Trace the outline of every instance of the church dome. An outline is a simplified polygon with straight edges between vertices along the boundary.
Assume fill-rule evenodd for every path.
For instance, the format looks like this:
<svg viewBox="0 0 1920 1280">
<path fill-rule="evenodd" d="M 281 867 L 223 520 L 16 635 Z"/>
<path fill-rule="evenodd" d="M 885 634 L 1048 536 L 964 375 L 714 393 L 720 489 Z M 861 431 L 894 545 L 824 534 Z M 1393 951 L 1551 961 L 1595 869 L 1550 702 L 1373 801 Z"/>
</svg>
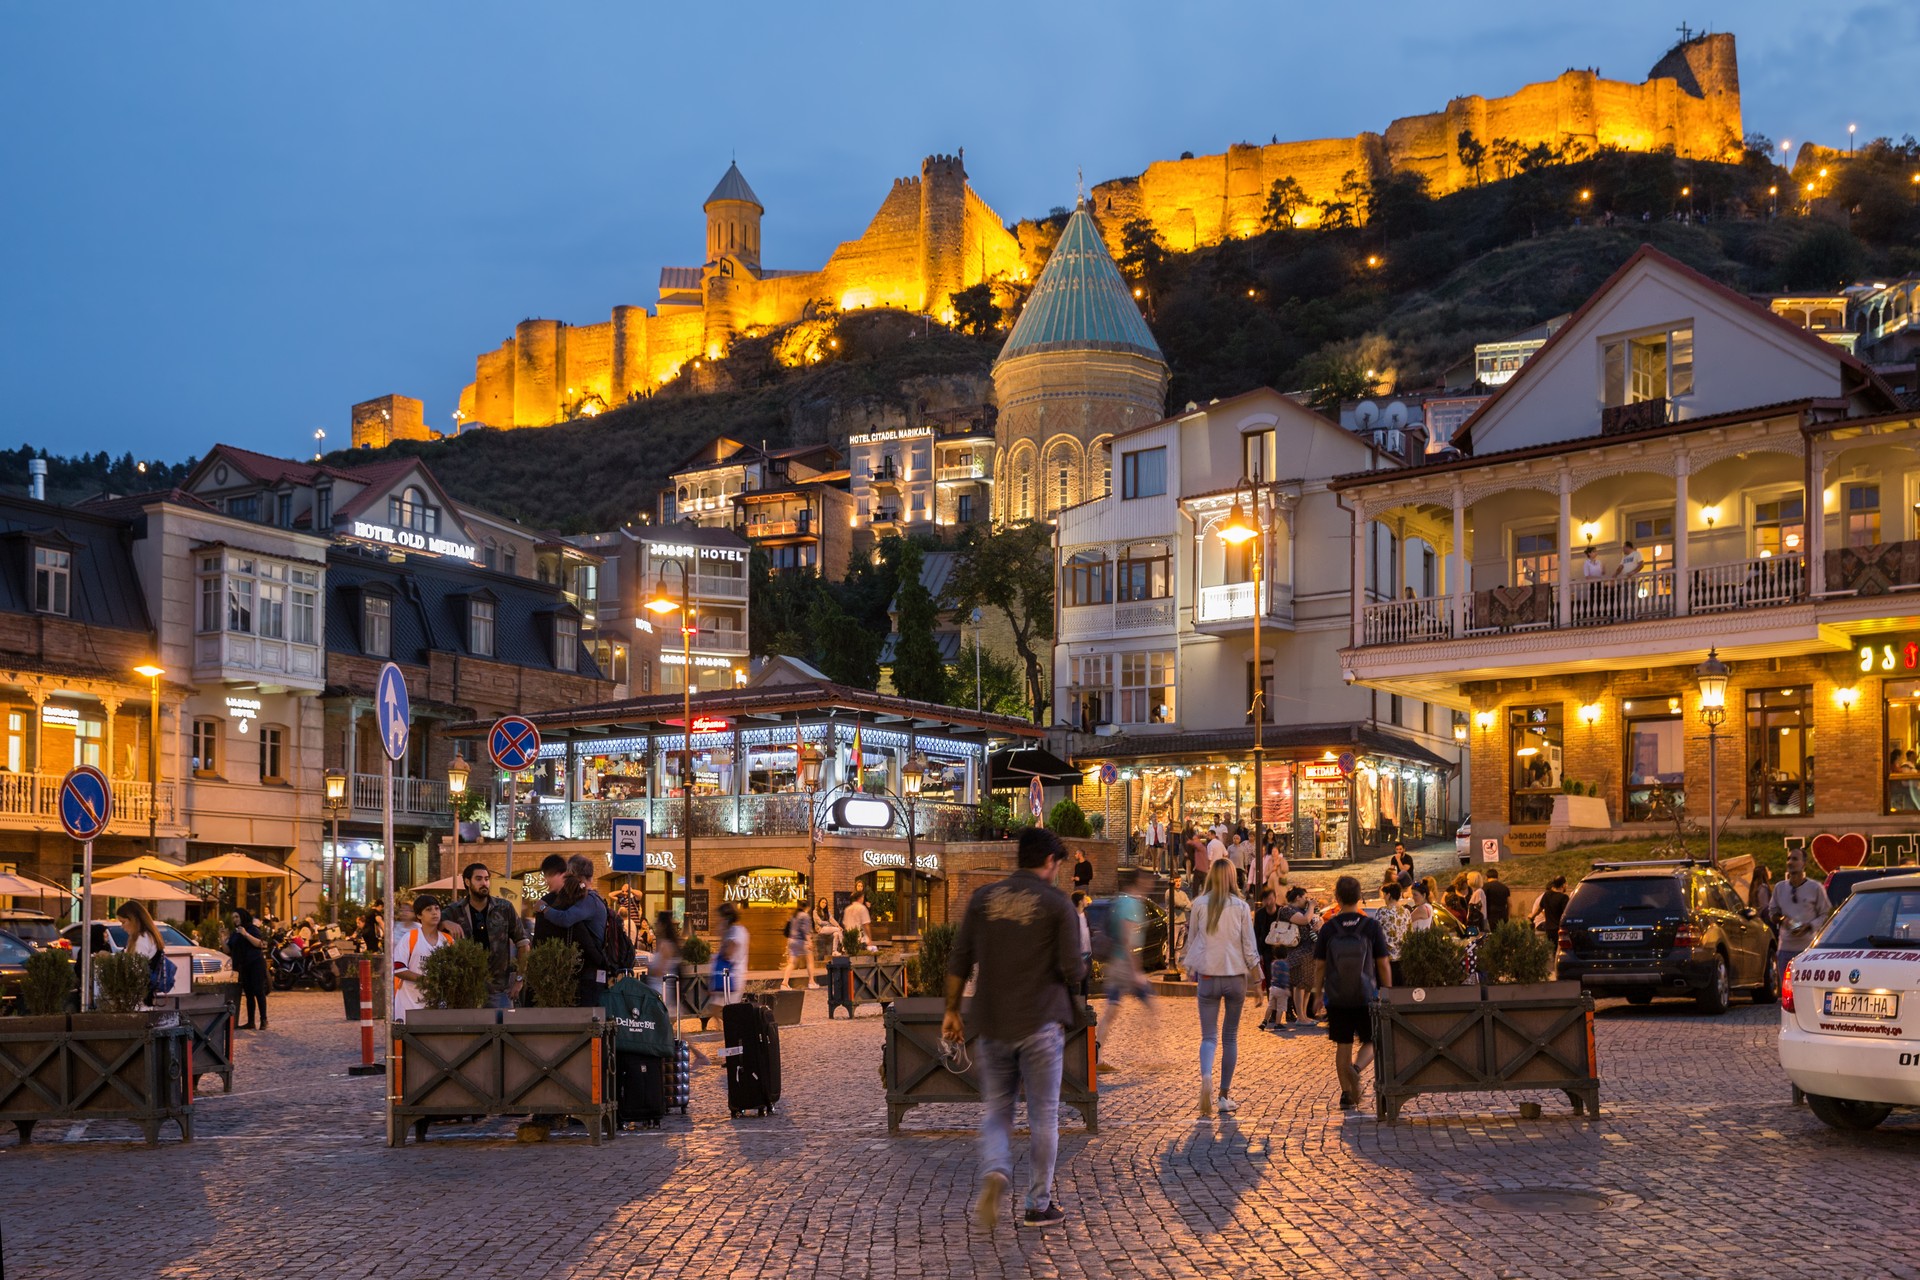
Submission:
<svg viewBox="0 0 1920 1280">
<path fill-rule="evenodd" d="M 729 168 L 704 203 L 703 207 L 722 201 L 737 201 L 752 204 L 764 213 L 764 208 L 735 163 L 730 163 Z"/>
<path fill-rule="evenodd" d="M 1056 352 L 1105 351 L 1133 354 L 1164 364 L 1165 360 L 1135 302 L 1132 291 L 1108 251 L 1083 202 L 1071 216 L 995 363 L 1001 363 L 1019 356 Z"/>
</svg>

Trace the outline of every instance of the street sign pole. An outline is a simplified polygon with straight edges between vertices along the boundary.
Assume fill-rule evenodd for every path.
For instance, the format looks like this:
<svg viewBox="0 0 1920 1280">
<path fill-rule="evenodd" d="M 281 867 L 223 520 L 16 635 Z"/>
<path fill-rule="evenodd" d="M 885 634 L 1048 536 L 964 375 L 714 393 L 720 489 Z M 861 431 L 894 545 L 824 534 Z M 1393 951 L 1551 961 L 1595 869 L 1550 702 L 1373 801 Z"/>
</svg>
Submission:
<svg viewBox="0 0 1920 1280">
<path fill-rule="evenodd" d="M 79 1004 L 82 1011 L 93 1008 L 92 958 L 93 888 L 93 847 L 95 838 L 106 831 L 112 819 L 113 799 L 111 783 L 100 770 L 88 765 L 78 765 L 62 779 L 58 795 L 58 817 L 67 835 L 82 846 L 82 871 Z"/>
<path fill-rule="evenodd" d="M 513 859 L 517 819 L 517 776 L 520 771 L 535 766 L 540 756 L 540 737 L 535 724 L 521 716 L 504 716 L 491 725 L 487 739 L 489 757 L 496 768 L 507 772 L 507 823 L 505 835 L 505 877 L 510 880 L 513 873 Z"/>
<path fill-rule="evenodd" d="M 504 879 L 510 882 L 513 872 L 513 861 L 515 837 L 517 822 L 517 774 L 511 771 L 508 774 L 508 818 L 505 835 L 505 862 Z"/>
<path fill-rule="evenodd" d="M 93 840 L 83 842 L 82 926 L 81 937 L 82 952 L 81 975 L 81 1007 L 83 1011 L 92 1010 L 93 1004 L 91 925 L 93 921 Z"/>
<path fill-rule="evenodd" d="M 391 661 L 382 667 L 376 685 L 376 717 L 383 750 L 382 771 L 382 831 L 384 868 L 383 903 L 386 957 L 381 958 L 382 980 L 391 982 L 391 959 L 395 942 L 395 880 L 397 868 L 393 816 L 393 764 L 405 755 L 410 734 L 410 699 L 402 671 Z M 389 986 L 386 1003 L 385 1026 L 387 1099 L 385 1108 L 387 1139 L 391 1147 L 395 1137 L 394 1109 L 400 1087 L 394 1041 L 394 992 Z"/>
<path fill-rule="evenodd" d="M 392 809 L 393 761 L 382 753 L 382 830 L 384 865 L 383 884 L 384 939 L 389 958 L 393 953 L 395 918 L 395 898 L 394 879 L 396 867 L 394 852 L 394 827 Z M 386 1134 L 389 1147 L 393 1146 L 395 1123 L 393 1108 L 399 1084 L 393 1051 L 393 992 L 389 989 L 384 1006 L 383 1042 L 387 1047 L 387 1077 Z M 381 967 L 383 973 L 391 975 L 391 961 L 382 956 Z"/>
</svg>

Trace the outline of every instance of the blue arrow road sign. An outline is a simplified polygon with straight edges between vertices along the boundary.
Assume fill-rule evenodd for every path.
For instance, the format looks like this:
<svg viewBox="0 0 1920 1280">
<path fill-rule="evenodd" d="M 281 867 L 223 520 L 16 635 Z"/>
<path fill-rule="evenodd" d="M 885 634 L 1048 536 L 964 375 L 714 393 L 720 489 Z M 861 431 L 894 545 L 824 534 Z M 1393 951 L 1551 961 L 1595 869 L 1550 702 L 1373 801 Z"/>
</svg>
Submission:
<svg viewBox="0 0 1920 1280">
<path fill-rule="evenodd" d="M 529 720 L 519 716 L 507 716 L 496 721 L 489 732 L 488 747 L 490 757 L 497 767 L 507 771 L 517 773 L 530 767 L 538 760 L 540 741 L 537 729 Z"/>
<path fill-rule="evenodd" d="M 611 871 L 640 873 L 646 870 L 646 850 L 645 823 L 643 819 L 616 818 L 612 820 L 612 844 L 610 858 Z"/>
<path fill-rule="evenodd" d="M 390 662 L 382 667 L 377 681 L 375 705 L 378 730 L 384 751 L 391 760 L 399 761 L 405 753 L 409 737 L 410 715 L 410 702 L 404 677 L 397 665 Z"/>
<path fill-rule="evenodd" d="M 111 819 L 112 801 L 111 786 L 104 774 L 92 766 L 81 765 L 69 772 L 62 781 L 59 797 L 60 819 L 69 836 L 80 843 L 91 841 L 104 832 Z"/>
</svg>

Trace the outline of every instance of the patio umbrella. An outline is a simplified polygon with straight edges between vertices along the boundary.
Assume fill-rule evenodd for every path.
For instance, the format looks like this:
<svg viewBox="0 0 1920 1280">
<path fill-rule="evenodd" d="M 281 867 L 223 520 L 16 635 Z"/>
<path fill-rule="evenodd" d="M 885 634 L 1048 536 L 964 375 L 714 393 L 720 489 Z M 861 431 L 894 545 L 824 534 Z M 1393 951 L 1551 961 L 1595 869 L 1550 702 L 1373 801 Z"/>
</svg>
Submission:
<svg viewBox="0 0 1920 1280">
<path fill-rule="evenodd" d="M 412 886 L 407 890 L 412 893 L 433 892 L 445 892 L 456 893 L 464 891 L 465 886 L 458 876 L 449 876 L 436 881 Z M 496 896 L 516 896 L 510 886 L 503 885 L 494 891 Z"/>
<path fill-rule="evenodd" d="M 173 883 L 141 875 L 127 875 L 104 880 L 96 879 L 93 884 L 95 896 L 157 902 L 203 902 L 201 897 Z"/>
<path fill-rule="evenodd" d="M 96 879 L 124 876 L 162 877 L 172 879 L 190 878 L 189 870 L 180 864 L 150 855 L 143 855 L 94 870 Z"/>
<path fill-rule="evenodd" d="M 243 854 L 233 853 L 218 857 L 194 862 L 175 869 L 175 874 L 194 879 L 209 878 L 227 878 L 246 879 L 291 877 L 299 874 L 289 868 L 279 867 Z"/>
<path fill-rule="evenodd" d="M 0 895 L 40 899 L 72 896 L 69 890 L 59 886 L 11 873 L 0 873 Z"/>
</svg>

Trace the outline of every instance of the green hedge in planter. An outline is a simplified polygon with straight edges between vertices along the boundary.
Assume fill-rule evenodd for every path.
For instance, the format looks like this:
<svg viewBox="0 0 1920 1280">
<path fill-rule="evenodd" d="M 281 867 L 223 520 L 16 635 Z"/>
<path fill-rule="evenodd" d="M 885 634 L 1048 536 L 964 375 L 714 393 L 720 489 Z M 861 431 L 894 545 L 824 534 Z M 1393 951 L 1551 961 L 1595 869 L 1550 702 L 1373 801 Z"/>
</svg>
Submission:
<svg viewBox="0 0 1920 1280">
<path fill-rule="evenodd" d="M 711 958 L 711 946 L 697 934 L 688 934 L 683 941 L 681 951 L 682 959 L 697 970 L 705 967 Z"/>
<path fill-rule="evenodd" d="M 1421 931 L 1407 933 L 1402 943 L 1401 954 L 1402 972 L 1409 987 L 1460 986 L 1464 981 L 1464 948 L 1450 933 L 1440 928 L 1429 928 Z"/>
<path fill-rule="evenodd" d="M 1551 978 L 1554 965 L 1555 946 L 1545 936 L 1525 922 L 1510 919 L 1499 924 L 1480 942 L 1476 955 L 1479 967 L 1490 981 L 1503 984 L 1544 982 Z"/>
<path fill-rule="evenodd" d="M 535 1007 L 558 1008 L 572 1006 L 578 998 L 578 975 L 582 964 L 580 948 L 572 942 L 556 938 L 549 938 L 534 946 L 521 963 L 525 994 Z"/>
<path fill-rule="evenodd" d="M 428 956 L 421 969 L 421 994 L 429 1008 L 478 1009 L 487 1006 L 492 966 L 486 949 L 468 938 L 441 944 Z"/>
<path fill-rule="evenodd" d="M 115 954 L 97 953 L 93 958 L 93 969 L 97 990 L 97 1007 L 102 1012 L 123 1014 L 135 1012 L 148 998 L 151 992 L 150 967 L 146 958 L 131 951 L 125 951 Z"/>
<path fill-rule="evenodd" d="M 940 923 L 927 926 L 922 930 L 919 953 L 911 972 L 913 994 L 921 996 L 944 996 L 948 961 L 958 927 L 951 923 Z"/>
<path fill-rule="evenodd" d="M 1047 827 L 1059 836 L 1086 838 L 1093 834 L 1085 813 L 1077 803 L 1070 799 L 1062 799 L 1054 804 L 1047 815 Z"/>
<path fill-rule="evenodd" d="M 51 948 L 34 952 L 27 960 L 20 995 L 20 1003 L 25 1014 L 38 1016 L 58 1015 L 66 1011 L 67 1003 L 77 986 L 73 963 L 66 949 Z"/>
</svg>

